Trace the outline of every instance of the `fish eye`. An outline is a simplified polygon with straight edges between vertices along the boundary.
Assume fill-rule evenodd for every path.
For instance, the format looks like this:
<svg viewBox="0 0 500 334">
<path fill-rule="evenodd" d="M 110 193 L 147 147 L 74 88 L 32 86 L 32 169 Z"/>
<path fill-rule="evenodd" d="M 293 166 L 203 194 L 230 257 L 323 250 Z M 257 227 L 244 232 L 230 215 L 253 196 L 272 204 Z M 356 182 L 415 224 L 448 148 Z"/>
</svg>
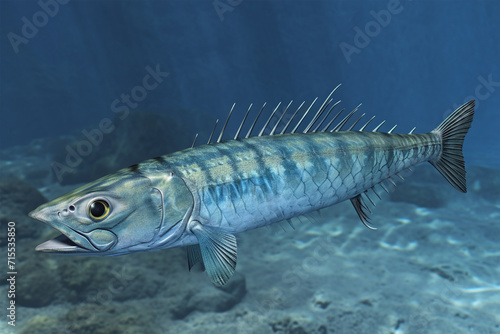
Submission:
<svg viewBox="0 0 500 334">
<path fill-rule="evenodd" d="M 102 220 L 108 216 L 110 212 L 110 207 L 109 203 L 102 199 L 98 199 L 90 203 L 88 210 L 89 216 L 94 220 Z"/>
</svg>

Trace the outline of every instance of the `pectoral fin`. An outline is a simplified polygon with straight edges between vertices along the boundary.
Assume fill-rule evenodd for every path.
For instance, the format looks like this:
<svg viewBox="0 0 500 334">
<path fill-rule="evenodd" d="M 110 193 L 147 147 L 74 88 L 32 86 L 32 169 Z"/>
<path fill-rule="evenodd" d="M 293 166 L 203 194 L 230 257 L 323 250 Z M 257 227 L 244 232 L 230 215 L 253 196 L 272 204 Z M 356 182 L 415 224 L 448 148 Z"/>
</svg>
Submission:
<svg viewBox="0 0 500 334">
<path fill-rule="evenodd" d="M 191 230 L 198 239 L 202 259 L 207 273 L 212 283 L 218 286 L 222 286 L 234 275 L 237 259 L 237 243 L 234 235 L 227 233 L 220 229 L 208 226 L 203 226 L 200 222 L 195 222 L 191 228 Z M 193 251 L 190 256 L 194 256 L 189 261 L 196 259 L 196 255 Z M 190 249 L 188 252 L 194 250 Z"/>
</svg>

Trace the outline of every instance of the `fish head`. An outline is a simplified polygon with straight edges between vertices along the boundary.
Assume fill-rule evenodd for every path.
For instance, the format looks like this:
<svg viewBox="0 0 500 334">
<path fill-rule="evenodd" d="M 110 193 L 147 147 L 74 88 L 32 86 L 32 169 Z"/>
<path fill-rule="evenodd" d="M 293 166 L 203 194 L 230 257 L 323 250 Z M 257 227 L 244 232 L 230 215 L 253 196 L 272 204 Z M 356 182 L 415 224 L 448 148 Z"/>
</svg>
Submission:
<svg viewBox="0 0 500 334">
<path fill-rule="evenodd" d="M 36 246 L 37 251 L 50 253 L 103 256 L 124 254 L 148 249 L 161 228 L 164 214 L 162 192 L 152 184 L 151 179 L 130 169 L 120 171 L 97 180 L 40 206 L 29 214 L 33 218 L 41 221 L 60 231 L 62 235 Z"/>
</svg>

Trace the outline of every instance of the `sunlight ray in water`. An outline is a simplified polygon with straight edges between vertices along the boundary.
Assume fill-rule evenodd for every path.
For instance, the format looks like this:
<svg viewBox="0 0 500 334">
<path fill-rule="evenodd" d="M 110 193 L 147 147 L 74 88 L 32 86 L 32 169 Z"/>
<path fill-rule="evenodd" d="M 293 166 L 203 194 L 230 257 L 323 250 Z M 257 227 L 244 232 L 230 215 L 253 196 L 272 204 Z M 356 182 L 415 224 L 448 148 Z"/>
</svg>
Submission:
<svg viewBox="0 0 500 334">
<path fill-rule="evenodd" d="M 446 240 L 449 244 L 454 245 L 462 245 L 463 243 L 464 242 L 455 239 L 451 237 L 447 237 Z"/>
<path fill-rule="evenodd" d="M 293 240 L 294 247 L 301 250 L 305 249 L 314 244 L 314 242 L 318 239 L 316 238 L 312 238 L 307 241 L 303 241 L 296 239 Z"/>
<path fill-rule="evenodd" d="M 432 212 L 426 208 L 419 207 L 415 209 L 415 213 L 420 216 L 426 216 L 432 214 Z"/>
<path fill-rule="evenodd" d="M 485 251 L 483 255 L 485 257 L 500 257 L 500 251 L 495 251 L 491 252 L 489 251 Z"/>
<path fill-rule="evenodd" d="M 473 282 L 479 285 L 480 286 L 473 287 L 463 288 L 459 289 L 463 292 L 468 293 L 474 293 L 495 292 L 500 292 L 500 285 L 498 284 L 486 282 L 486 281 L 476 276 L 473 276 Z"/>
<path fill-rule="evenodd" d="M 418 242 L 414 241 L 410 242 L 405 245 L 394 244 L 390 244 L 386 242 L 381 241 L 379 244 L 381 247 L 386 249 L 400 251 L 411 251 L 415 250 L 418 246 Z"/>
<path fill-rule="evenodd" d="M 411 219 L 407 218 L 396 218 L 395 221 L 402 224 L 407 224 L 411 223 Z"/>
<path fill-rule="evenodd" d="M 310 235 L 321 236 L 329 235 L 330 236 L 337 236 L 341 235 L 344 231 L 341 225 L 333 226 L 329 227 L 325 225 L 326 226 L 314 227 L 307 230 L 306 234 Z"/>
</svg>

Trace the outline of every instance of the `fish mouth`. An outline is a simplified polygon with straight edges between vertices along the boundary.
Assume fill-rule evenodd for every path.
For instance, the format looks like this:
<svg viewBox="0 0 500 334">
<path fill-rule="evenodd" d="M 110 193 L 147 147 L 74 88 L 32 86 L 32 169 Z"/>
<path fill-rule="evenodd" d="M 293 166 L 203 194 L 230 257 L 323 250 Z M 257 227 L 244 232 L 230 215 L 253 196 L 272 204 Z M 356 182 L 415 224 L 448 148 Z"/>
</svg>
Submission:
<svg viewBox="0 0 500 334">
<path fill-rule="evenodd" d="M 57 237 L 44 242 L 35 247 L 35 251 L 47 253 L 65 253 L 80 254 L 92 252 L 93 251 L 82 247 L 78 245 L 65 235 L 62 234 Z"/>
<path fill-rule="evenodd" d="M 99 251 L 84 235 L 66 225 L 59 222 L 51 221 L 48 214 L 45 209 L 41 209 L 39 208 L 27 214 L 32 218 L 39 220 L 63 233 L 57 237 L 44 242 L 35 247 L 35 251 L 47 253 L 68 254 L 83 254 L 90 255 L 90 253 L 94 253 Z"/>
</svg>

